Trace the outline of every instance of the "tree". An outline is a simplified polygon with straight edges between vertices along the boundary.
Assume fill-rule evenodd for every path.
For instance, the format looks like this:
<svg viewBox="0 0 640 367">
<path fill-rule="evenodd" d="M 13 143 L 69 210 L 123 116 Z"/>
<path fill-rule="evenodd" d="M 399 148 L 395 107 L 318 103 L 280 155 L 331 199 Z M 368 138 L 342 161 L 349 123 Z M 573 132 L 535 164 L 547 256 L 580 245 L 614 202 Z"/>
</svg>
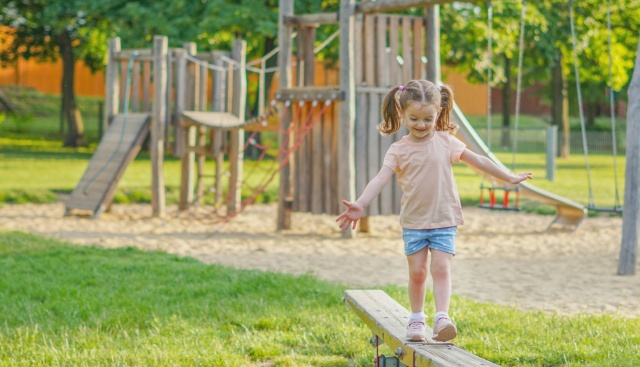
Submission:
<svg viewBox="0 0 640 367">
<path fill-rule="evenodd" d="M 525 19 L 525 47 L 522 85 L 526 86 L 542 82 L 548 86 L 542 90 L 548 94 L 547 100 L 552 108 L 552 123 L 560 125 L 566 112 L 567 88 L 575 96 L 575 79 L 572 72 L 573 61 L 568 3 L 563 0 L 542 0 L 535 2 L 527 2 L 527 15 Z M 486 56 L 487 34 L 486 4 L 454 4 L 442 7 L 443 61 L 466 73 L 472 82 L 486 82 L 487 60 Z M 577 36 L 581 84 L 584 100 L 589 103 L 606 100 L 605 87 L 609 85 L 606 19 L 606 9 L 601 0 L 583 0 L 573 6 L 576 12 L 575 27 Z M 515 74 L 517 66 L 517 37 L 519 33 L 520 4 L 495 2 L 493 25 L 493 76 L 492 85 L 502 86 L 504 96 L 510 96 L 510 74 Z M 613 90 L 620 90 L 628 84 L 630 72 L 633 66 L 633 51 L 637 42 L 640 29 L 637 20 L 640 16 L 640 3 L 622 0 L 611 0 L 613 57 Z M 503 111 L 504 126 L 508 126 L 508 112 Z"/>
<path fill-rule="evenodd" d="M 34 58 L 40 61 L 54 61 L 61 57 L 63 68 L 63 75 L 61 83 L 63 115 L 67 123 L 69 129 L 63 145 L 75 147 L 84 144 L 83 127 L 76 101 L 74 89 L 74 68 L 76 60 L 83 60 L 86 65 L 94 71 L 99 69 L 103 66 L 106 49 L 106 40 L 110 28 L 108 19 L 87 11 L 86 3 L 78 0 L 36 0 L 32 1 L 0 0 L 0 25 L 8 27 L 9 37 L 4 38 L 0 58 L 3 63 L 11 63 L 22 57 L 26 59 Z"/>
</svg>

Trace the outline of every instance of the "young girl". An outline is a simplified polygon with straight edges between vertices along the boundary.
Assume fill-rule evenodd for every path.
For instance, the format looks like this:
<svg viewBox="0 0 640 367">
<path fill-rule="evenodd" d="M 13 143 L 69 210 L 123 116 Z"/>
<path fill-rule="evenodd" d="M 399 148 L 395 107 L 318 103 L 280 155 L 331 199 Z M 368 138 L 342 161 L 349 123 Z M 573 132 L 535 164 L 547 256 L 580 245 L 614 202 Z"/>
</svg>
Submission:
<svg viewBox="0 0 640 367">
<path fill-rule="evenodd" d="M 403 231 L 403 237 L 409 272 L 408 294 L 412 313 L 409 322 L 406 336 L 408 341 L 426 341 L 424 305 L 429 264 L 433 281 L 433 291 L 436 310 L 432 338 L 437 341 L 448 341 L 456 337 L 457 329 L 448 315 L 451 292 L 451 262 L 455 252 L 455 239 L 458 225 L 463 224 L 461 205 L 451 165 L 461 160 L 466 163 L 504 181 L 515 184 L 532 177 L 530 172 L 512 174 L 501 169 L 490 160 L 467 149 L 464 143 L 453 136 L 458 127 L 450 122 L 450 114 L 453 104 L 453 91 L 447 86 L 438 87 L 427 80 L 413 80 L 406 85 L 393 88 L 384 99 L 382 110 L 384 121 L 377 127 L 382 135 L 394 134 L 404 123 L 409 133 L 389 148 L 384 159 L 383 166 L 355 202 L 342 201 L 348 208 L 335 219 L 343 230 L 350 226 L 354 229 L 364 210 L 386 185 L 396 172 L 399 185 L 403 191 L 401 203 L 400 221 Z"/>
</svg>

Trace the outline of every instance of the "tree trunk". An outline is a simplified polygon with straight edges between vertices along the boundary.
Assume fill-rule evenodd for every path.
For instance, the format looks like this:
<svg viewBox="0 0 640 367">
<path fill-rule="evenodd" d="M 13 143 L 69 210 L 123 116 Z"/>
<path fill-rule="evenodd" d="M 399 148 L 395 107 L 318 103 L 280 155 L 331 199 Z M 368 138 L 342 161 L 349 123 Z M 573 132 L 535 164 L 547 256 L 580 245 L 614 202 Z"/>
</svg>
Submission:
<svg viewBox="0 0 640 367">
<path fill-rule="evenodd" d="M 551 72 L 552 82 L 551 88 L 552 114 L 552 124 L 557 126 L 562 127 L 563 135 L 562 147 L 559 149 L 559 153 L 562 158 L 568 158 L 570 151 L 569 123 L 568 118 L 568 102 L 566 80 L 564 77 L 562 69 L 562 53 L 558 50 Z"/>
<path fill-rule="evenodd" d="M 75 60 L 73 52 L 72 39 L 66 31 L 57 36 L 57 43 L 62 58 L 63 72 L 62 83 L 61 87 L 62 91 L 63 99 L 62 105 L 63 111 L 62 115 L 67 122 L 68 128 L 67 135 L 65 139 L 64 146 L 71 147 L 77 147 L 85 144 L 83 126 L 79 111 L 77 107 L 74 88 L 74 72 Z"/>
<path fill-rule="evenodd" d="M 504 66 L 505 78 L 506 80 L 503 86 L 502 113 L 502 145 L 504 149 L 510 147 L 510 133 L 509 129 L 510 127 L 511 99 L 512 95 L 511 84 L 511 59 L 504 55 Z"/>
</svg>

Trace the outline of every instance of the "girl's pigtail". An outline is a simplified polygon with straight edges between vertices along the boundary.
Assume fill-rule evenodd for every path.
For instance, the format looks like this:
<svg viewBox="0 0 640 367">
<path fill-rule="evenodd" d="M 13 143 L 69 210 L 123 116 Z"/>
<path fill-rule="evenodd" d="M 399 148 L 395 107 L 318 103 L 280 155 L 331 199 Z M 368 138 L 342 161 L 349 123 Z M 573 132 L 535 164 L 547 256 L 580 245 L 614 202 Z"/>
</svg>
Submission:
<svg viewBox="0 0 640 367">
<path fill-rule="evenodd" d="M 383 120 L 377 127 L 378 131 L 383 135 L 390 135 L 396 132 L 400 129 L 401 124 L 401 120 L 399 115 L 400 111 L 399 103 L 396 99 L 396 95 L 399 91 L 399 87 L 395 87 L 391 89 L 385 97 L 382 104 L 382 114 Z"/>
<path fill-rule="evenodd" d="M 447 131 L 451 134 L 455 134 L 458 128 L 458 126 L 450 122 L 450 113 L 453 107 L 453 90 L 447 85 L 442 85 L 438 87 L 441 97 L 441 104 L 440 102 L 441 111 L 438 117 L 436 125 L 436 130 L 441 131 Z"/>
</svg>

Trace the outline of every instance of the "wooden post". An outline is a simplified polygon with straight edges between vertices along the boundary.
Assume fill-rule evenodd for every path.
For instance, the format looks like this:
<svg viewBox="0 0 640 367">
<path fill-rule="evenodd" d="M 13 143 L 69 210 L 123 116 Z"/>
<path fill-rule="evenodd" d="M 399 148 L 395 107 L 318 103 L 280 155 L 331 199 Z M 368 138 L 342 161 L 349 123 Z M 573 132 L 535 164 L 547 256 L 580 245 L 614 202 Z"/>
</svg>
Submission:
<svg viewBox="0 0 640 367">
<path fill-rule="evenodd" d="M 222 150 L 224 131 L 218 129 L 213 131 L 212 152 L 215 162 L 215 181 L 214 186 L 215 190 L 214 199 L 214 205 L 216 207 L 222 203 L 222 171 L 224 163 L 224 153 Z M 212 110 L 216 112 L 220 112 L 224 111 L 226 97 L 226 73 L 216 70 L 213 71 L 212 94 Z M 212 51 L 213 64 L 221 67 L 225 64 L 220 57 L 228 55 L 222 51 Z"/>
<path fill-rule="evenodd" d="M 105 74 L 105 100 L 103 125 L 103 131 L 105 131 L 114 116 L 118 113 L 119 105 L 119 94 L 120 86 L 118 76 L 118 61 L 114 56 L 121 51 L 120 38 L 118 37 L 114 37 L 109 41 L 107 57 L 107 65 Z"/>
<path fill-rule="evenodd" d="M 442 78 L 441 77 L 440 48 L 440 28 L 439 5 L 434 5 L 425 8 L 426 29 L 427 53 L 427 79 L 435 83 L 440 82 Z"/>
<path fill-rule="evenodd" d="M 340 200 L 355 201 L 354 129 L 355 125 L 355 73 L 351 65 L 354 59 L 354 48 L 355 18 L 354 14 L 355 0 L 340 0 L 340 44 L 339 49 L 340 71 L 339 75 L 340 89 L 344 92 L 345 98 L 340 104 L 338 125 L 338 144 L 337 148 L 338 162 L 338 199 L 340 203 L 340 209 L 344 208 Z M 354 238 L 355 232 L 350 229 L 342 231 L 342 236 L 346 238 Z"/>
<path fill-rule="evenodd" d="M 189 153 L 189 139 L 188 128 L 182 127 L 180 123 L 182 114 L 185 110 L 186 104 L 188 73 L 186 55 L 188 51 L 186 48 L 177 53 L 177 62 L 178 66 L 176 96 L 176 112 L 178 123 L 176 126 L 176 151 L 181 157 L 181 186 L 180 193 L 179 210 L 187 210 L 192 199 L 193 171 L 191 162 L 193 162 L 193 153 Z"/>
<path fill-rule="evenodd" d="M 557 136 L 558 126 L 555 125 L 547 127 L 546 156 L 546 176 L 547 180 L 553 182 L 555 178 L 556 167 L 557 145 Z"/>
<path fill-rule="evenodd" d="M 165 214 L 165 193 L 163 173 L 164 141 L 164 126 L 166 110 L 165 98 L 167 91 L 167 65 L 168 43 L 167 37 L 161 36 L 154 36 L 154 99 L 152 111 L 150 156 L 152 165 L 152 205 L 154 217 L 163 217 Z"/>
<path fill-rule="evenodd" d="M 244 145 L 245 141 L 244 133 L 244 129 L 234 129 L 230 131 L 230 146 L 229 153 L 230 175 L 229 188 L 227 200 L 228 213 L 234 213 L 241 208 L 241 192 L 242 186 L 243 164 Z M 232 58 L 240 64 L 235 66 L 233 79 L 235 84 L 233 88 L 232 103 L 232 109 L 231 113 L 237 116 L 241 121 L 245 121 L 246 93 L 247 84 L 246 77 L 246 41 L 239 40 L 235 40 L 232 49 Z"/>
<path fill-rule="evenodd" d="M 279 76 L 279 89 L 288 88 L 292 87 L 291 78 L 291 52 L 292 54 L 291 40 L 292 26 L 285 22 L 285 17 L 293 15 L 294 0 L 279 0 L 279 13 L 278 42 L 280 50 L 278 54 Z M 293 194 L 292 189 L 292 173 L 290 161 L 291 154 L 283 154 L 279 157 L 280 163 L 280 177 L 279 187 L 277 229 L 279 230 L 291 228 L 291 221 Z M 291 144 L 291 140 L 288 131 L 290 127 L 292 117 L 291 112 L 291 107 L 285 109 L 281 112 L 278 139 L 281 149 L 288 151 Z"/>
<path fill-rule="evenodd" d="M 625 184 L 622 237 L 617 275 L 634 275 L 636 270 L 636 263 L 638 247 L 638 231 L 640 227 L 640 113 L 640 44 L 639 42 L 633 75 L 628 91 L 626 161 Z"/>
<path fill-rule="evenodd" d="M 197 144 L 198 148 L 197 159 L 197 167 L 196 198 L 196 203 L 201 203 L 204 195 L 204 188 L 203 181 L 205 173 L 205 169 L 206 157 L 205 153 L 206 147 L 206 138 L 207 130 L 205 126 L 199 126 L 197 129 Z M 196 67 L 199 71 L 198 77 L 197 106 L 196 110 L 203 111 L 207 111 L 207 101 L 206 97 L 208 76 L 208 70 L 205 65 L 197 65 Z"/>
</svg>

